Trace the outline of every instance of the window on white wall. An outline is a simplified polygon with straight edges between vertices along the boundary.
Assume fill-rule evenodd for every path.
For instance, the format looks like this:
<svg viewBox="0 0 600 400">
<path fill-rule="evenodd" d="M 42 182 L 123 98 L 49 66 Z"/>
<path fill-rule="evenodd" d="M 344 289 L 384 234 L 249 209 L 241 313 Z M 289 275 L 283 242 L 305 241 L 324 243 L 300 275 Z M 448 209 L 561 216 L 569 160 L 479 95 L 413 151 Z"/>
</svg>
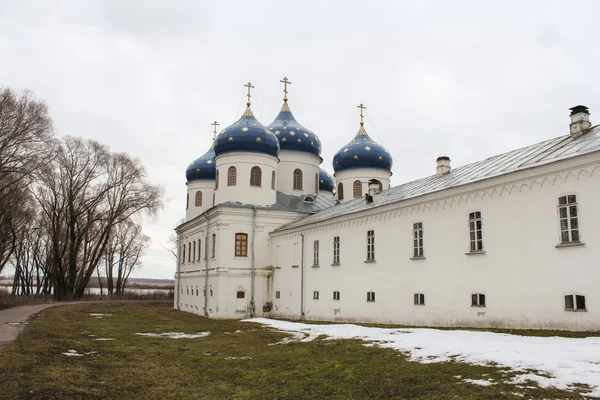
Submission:
<svg viewBox="0 0 600 400">
<path fill-rule="evenodd" d="M 245 297 L 245 291 L 237 291 L 236 296 L 236 298 L 240 299 L 244 299 Z"/>
<path fill-rule="evenodd" d="M 558 206 L 560 223 L 560 231 L 561 243 L 571 243 L 580 241 L 578 218 L 578 208 L 576 195 L 566 195 L 559 198 Z"/>
<path fill-rule="evenodd" d="M 565 310 L 570 311 L 582 311 L 586 310 L 586 303 L 585 296 L 581 295 L 577 295 L 571 294 L 573 295 L 566 295 L 565 298 Z"/>
<path fill-rule="evenodd" d="M 313 294 L 313 299 L 314 299 L 318 300 L 319 298 L 319 291 L 314 291 Z"/>
<path fill-rule="evenodd" d="M 423 225 L 421 221 L 413 224 L 413 257 L 417 258 L 418 257 L 424 257 L 423 229 Z"/>
<path fill-rule="evenodd" d="M 478 211 L 476 212 L 471 212 L 469 215 L 470 246 L 470 251 L 473 252 L 479 251 L 483 251 L 482 226 L 482 213 Z"/>
<path fill-rule="evenodd" d="M 296 190 L 302 190 L 303 188 L 303 174 L 301 170 L 299 169 L 295 169 L 293 173 L 293 189 Z"/>
<path fill-rule="evenodd" d="M 319 241 L 317 240 L 315 240 L 313 246 L 313 252 L 314 250 L 313 257 L 313 266 L 319 266 Z"/>
<path fill-rule="evenodd" d="M 186 256 L 185 251 L 186 253 L 186 248 L 185 243 L 182 247 L 182 264 L 185 264 L 185 260 Z"/>
<path fill-rule="evenodd" d="M 334 291 L 333 294 L 333 300 L 340 300 L 340 292 L 338 291 Z"/>
<path fill-rule="evenodd" d="M 296 242 L 293 246 L 293 262 L 292 267 L 297 267 L 299 266 L 300 256 L 300 243 Z"/>
<path fill-rule="evenodd" d="M 333 264 L 339 264 L 340 262 L 340 238 L 341 237 L 338 236 L 334 237 L 333 246 Z"/>
<path fill-rule="evenodd" d="M 367 292 L 367 302 L 375 302 L 375 292 Z"/>
<path fill-rule="evenodd" d="M 471 298 L 472 302 L 472 307 L 485 307 L 486 305 L 486 298 L 485 294 L 475 293 L 473 293 Z"/>
<path fill-rule="evenodd" d="M 276 291 L 275 294 L 275 298 L 279 299 L 280 297 L 280 291 Z"/>
<path fill-rule="evenodd" d="M 374 261 L 375 259 L 375 239 L 374 230 L 369 230 L 367 233 L 367 261 Z"/>
<path fill-rule="evenodd" d="M 414 296 L 414 304 L 417 305 L 425 305 L 425 299 L 424 294 L 420 293 L 415 293 Z"/>
</svg>

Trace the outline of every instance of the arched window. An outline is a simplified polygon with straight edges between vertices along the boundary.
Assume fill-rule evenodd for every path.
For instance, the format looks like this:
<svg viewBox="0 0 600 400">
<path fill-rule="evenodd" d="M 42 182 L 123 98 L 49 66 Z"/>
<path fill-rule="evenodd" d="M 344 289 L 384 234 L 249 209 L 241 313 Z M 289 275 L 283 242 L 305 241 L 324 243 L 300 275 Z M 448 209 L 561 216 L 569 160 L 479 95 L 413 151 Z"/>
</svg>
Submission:
<svg viewBox="0 0 600 400">
<path fill-rule="evenodd" d="M 344 199 L 343 184 L 341 182 L 338 184 L 337 191 L 337 196 L 338 200 L 342 200 Z"/>
<path fill-rule="evenodd" d="M 215 190 L 217 190 L 219 186 L 219 171 L 217 168 L 215 178 Z"/>
<path fill-rule="evenodd" d="M 301 170 L 299 169 L 295 169 L 293 173 L 293 189 L 296 190 L 302 190 L 303 188 L 303 175 Z"/>
<path fill-rule="evenodd" d="M 314 193 L 317 194 L 318 194 L 319 190 L 319 173 L 315 174 L 315 184 Z"/>
<path fill-rule="evenodd" d="M 262 176 L 262 172 L 260 168 L 261 167 L 255 166 L 251 169 L 250 181 L 250 185 L 253 186 L 261 186 Z"/>
<path fill-rule="evenodd" d="M 362 185 L 361 181 L 357 180 L 353 182 L 353 196 L 354 198 L 358 198 L 362 197 Z"/>
<path fill-rule="evenodd" d="M 272 172 L 271 183 L 271 189 L 274 190 L 275 190 L 276 178 L 276 172 L 274 171 Z"/>
<path fill-rule="evenodd" d="M 189 207 L 189 193 L 187 193 L 186 202 L 186 211 Z"/>
<path fill-rule="evenodd" d="M 383 191 L 383 186 L 381 181 L 377 180 L 376 181 L 374 178 L 373 183 L 377 183 L 379 188 L 379 192 Z"/>
<path fill-rule="evenodd" d="M 201 207 L 202 205 L 202 199 L 203 195 L 201 191 L 197 191 L 195 195 L 195 206 L 197 207 Z"/>
<path fill-rule="evenodd" d="M 236 185 L 237 175 L 237 171 L 235 167 L 234 166 L 230 166 L 228 170 L 228 175 L 227 186 L 234 186 Z"/>
</svg>

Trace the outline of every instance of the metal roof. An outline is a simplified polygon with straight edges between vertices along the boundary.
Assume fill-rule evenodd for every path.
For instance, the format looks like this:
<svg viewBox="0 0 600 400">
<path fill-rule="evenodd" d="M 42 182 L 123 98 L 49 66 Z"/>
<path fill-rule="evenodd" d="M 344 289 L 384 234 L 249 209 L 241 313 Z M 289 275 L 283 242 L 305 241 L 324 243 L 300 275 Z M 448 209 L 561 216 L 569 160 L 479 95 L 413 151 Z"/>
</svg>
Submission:
<svg viewBox="0 0 600 400">
<path fill-rule="evenodd" d="M 331 207 L 335 205 L 336 201 L 327 197 L 318 195 L 292 195 L 283 193 L 278 191 L 276 194 L 276 203 L 268 206 L 252 206 L 254 205 L 238 202 L 225 202 L 219 204 L 216 206 L 234 208 L 255 208 L 259 210 L 285 211 L 302 213 L 313 214 Z M 308 197 L 314 199 L 314 202 L 303 201 Z"/>
<path fill-rule="evenodd" d="M 368 205 L 363 198 L 354 199 L 283 226 L 275 231 L 281 231 L 327 220 L 343 215 L 394 203 L 420 196 L 519 171 L 540 166 L 600 150 L 600 124 L 576 139 L 569 135 L 563 136 L 498 155 L 454 169 L 450 173 L 443 175 L 434 175 L 396 186 L 374 196 L 374 202 Z"/>
</svg>

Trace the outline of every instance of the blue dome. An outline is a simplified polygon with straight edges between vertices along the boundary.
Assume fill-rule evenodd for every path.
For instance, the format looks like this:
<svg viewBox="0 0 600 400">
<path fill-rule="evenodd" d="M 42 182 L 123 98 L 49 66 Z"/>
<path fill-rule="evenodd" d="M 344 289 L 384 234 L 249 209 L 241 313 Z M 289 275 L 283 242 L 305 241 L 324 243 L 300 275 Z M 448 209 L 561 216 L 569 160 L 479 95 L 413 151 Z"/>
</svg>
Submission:
<svg viewBox="0 0 600 400">
<path fill-rule="evenodd" d="M 392 164 L 392 158 L 388 151 L 369 137 L 362 124 L 354 139 L 336 153 L 333 160 L 334 171 L 338 172 L 342 170 L 354 168 L 377 168 L 386 170 L 391 172 Z"/>
<path fill-rule="evenodd" d="M 319 190 L 322 191 L 333 192 L 335 186 L 333 177 L 327 172 L 321 168 L 319 168 Z"/>
<path fill-rule="evenodd" d="M 214 141 L 209 150 L 203 155 L 195 160 L 187 167 L 186 172 L 186 177 L 187 181 L 202 180 L 215 180 L 216 168 L 216 164 L 214 160 L 215 155 L 214 146 Z"/>
<path fill-rule="evenodd" d="M 278 155 L 280 147 L 277 138 L 272 132 L 257 121 L 248 105 L 246 110 L 240 119 L 232 125 L 222 130 L 216 138 L 214 148 L 216 156 L 228 152 L 242 151 L 251 152 L 258 152 L 274 156 Z"/>
<path fill-rule="evenodd" d="M 295 119 L 288 106 L 286 100 L 280 112 L 272 123 L 268 127 L 276 136 L 282 150 L 291 150 L 307 152 L 320 156 L 321 150 L 321 143 L 316 134 L 299 124 Z"/>
</svg>

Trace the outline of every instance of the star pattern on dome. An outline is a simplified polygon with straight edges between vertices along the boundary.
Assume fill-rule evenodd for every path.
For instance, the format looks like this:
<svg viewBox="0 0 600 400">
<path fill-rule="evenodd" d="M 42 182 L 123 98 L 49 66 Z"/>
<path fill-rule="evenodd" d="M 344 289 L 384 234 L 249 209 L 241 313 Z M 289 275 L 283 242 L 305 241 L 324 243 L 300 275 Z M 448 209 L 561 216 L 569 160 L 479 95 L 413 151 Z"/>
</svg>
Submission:
<svg viewBox="0 0 600 400">
<path fill-rule="evenodd" d="M 349 151 L 349 148 L 346 148 L 343 150 L 345 154 L 347 152 Z"/>
<path fill-rule="evenodd" d="M 295 132 L 293 131 L 291 131 L 289 132 L 290 136 L 294 136 L 295 134 Z"/>
<path fill-rule="evenodd" d="M 276 134 L 274 135 L 279 135 L 280 133 L 279 129 L 278 131 L 277 129 L 274 133 Z"/>
<path fill-rule="evenodd" d="M 320 180 L 320 183 L 324 183 L 324 181 L 322 180 Z"/>
<path fill-rule="evenodd" d="M 200 168 L 197 168 L 196 171 L 199 172 L 200 172 Z"/>
<path fill-rule="evenodd" d="M 247 132 L 249 130 L 248 127 L 243 127 L 242 130 L 243 132 Z"/>
<path fill-rule="evenodd" d="M 234 138 L 233 140 L 233 137 L 229 137 L 228 141 L 231 142 L 233 142 Z"/>
<path fill-rule="evenodd" d="M 211 160 L 207 160 L 207 164 L 212 164 L 213 161 Z"/>
<path fill-rule="evenodd" d="M 358 155 L 354 155 L 353 159 L 354 158 L 356 160 L 359 158 Z"/>
<path fill-rule="evenodd" d="M 301 143 L 301 139 L 298 139 L 298 143 Z"/>
<path fill-rule="evenodd" d="M 369 146 L 365 146 L 365 150 L 368 151 L 372 150 L 371 149 L 371 147 Z"/>
<path fill-rule="evenodd" d="M 309 137 L 308 133 L 304 133 L 304 135 L 307 139 Z"/>
<path fill-rule="evenodd" d="M 257 137 L 256 140 L 256 142 L 261 142 L 261 138 L 259 137 Z"/>
<path fill-rule="evenodd" d="M 288 139 L 284 137 L 283 139 L 282 137 L 282 142 L 286 142 L 287 140 Z"/>
<path fill-rule="evenodd" d="M 383 158 L 384 157 L 380 156 L 379 155 L 378 160 L 383 160 Z"/>
</svg>

